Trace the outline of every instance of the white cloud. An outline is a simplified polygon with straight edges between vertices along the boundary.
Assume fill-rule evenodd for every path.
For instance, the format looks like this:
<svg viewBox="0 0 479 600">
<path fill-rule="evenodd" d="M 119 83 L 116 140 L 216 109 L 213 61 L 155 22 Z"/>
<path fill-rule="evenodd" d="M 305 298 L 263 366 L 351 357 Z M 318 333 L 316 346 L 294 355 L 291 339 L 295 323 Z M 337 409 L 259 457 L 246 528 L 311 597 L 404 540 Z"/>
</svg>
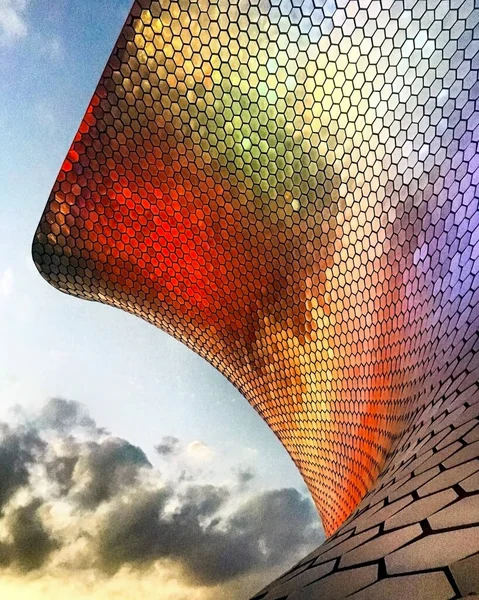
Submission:
<svg viewBox="0 0 479 600">
<path fill-rule="evenodd" d="M 0 0 L 0 44 L 5 45 L 17 39 L 25 36 L 28 32 L 28 28 L 25 15 L 29 0 Z"/>
<path fill-rule="evenodd" d="M 13 270 L 11 267 L 7 267 L 3 272 L 0 272 L 0 297 L 4 297 L 4 298 L 8 297 L 12 294 L 13 290 L 14 281 Z M 4 0 L 0 0 L 1 3 Z"/>
<path fill-rule="evenodd" d="M 188 445 L 186 449 L 188 456 L 197 460 L 202 461 L 208 462 L 212 460 L 215 456 L 214 452 L 208 445 L 203 442 L 199 441 L 193 441 Z"/>
</svg>

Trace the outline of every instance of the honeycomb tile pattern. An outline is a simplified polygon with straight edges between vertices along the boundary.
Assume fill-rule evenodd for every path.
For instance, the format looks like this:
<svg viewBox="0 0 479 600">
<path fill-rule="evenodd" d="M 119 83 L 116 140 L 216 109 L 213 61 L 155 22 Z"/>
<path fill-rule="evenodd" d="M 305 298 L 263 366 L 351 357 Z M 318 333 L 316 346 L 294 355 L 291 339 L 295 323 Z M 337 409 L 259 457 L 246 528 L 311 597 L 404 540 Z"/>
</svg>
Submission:
<svg viewBox="0 0 479 600">
<path fill-rule="evenodd" d="M 136 0 L 58 177 L 35 236 L 32 253 L 39 271 L 52 285 L 69 294 L 109 304 L 142 317 L 177 338 L 218 368 L 246 397 L 288 450 L 312 493 L 329 539 L 323 546 L 256 597 L 268 600 L 320 598 L 378 598 L 401 593 L 420 599 L 456 598 L 478 591 L 474 568 L 479 550 L 479 339 L 479 4 L 473 0 L 179 0 Z"/>
</svg>

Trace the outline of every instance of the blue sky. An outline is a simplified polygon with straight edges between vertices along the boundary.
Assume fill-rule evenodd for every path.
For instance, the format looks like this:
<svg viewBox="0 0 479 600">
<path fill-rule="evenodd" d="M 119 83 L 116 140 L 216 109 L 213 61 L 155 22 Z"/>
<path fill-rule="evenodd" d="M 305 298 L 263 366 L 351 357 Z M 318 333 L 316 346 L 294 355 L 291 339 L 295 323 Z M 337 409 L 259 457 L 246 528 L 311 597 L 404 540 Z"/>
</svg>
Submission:
<svg viewBox="0 0 479 600">
<path fill-rule="evenodd" d="M 20 412 L 27 415 L 37 414 L 50 397 L 63 398 L 82 404 L 97 424 L 143 450 L 153 464 L 168 472 L 193 464 L 203 481 L 219 485 L 230 481 L 239 468 L 253 472 L 246 499 L 273 489 L 297 488 L 304 497 L 309 494 L 293 463 L 271 431 L 238 392 L 212 367 L 166 334 L 132 316 L 109 307 L 68 297 L 51 288 L 37 273 L 30 256 L 31 240 L 48 195 L 129 9 L 130 0 L 6 0 L 0 3 L 0 135 L 0 320 L 1 343 L 0 350 L 0 421 L 9 421 Z M 186 449 L 182 461 L 165 464 L 153 449 L 166 436 L 176 436 Z M 11 598 L 20 599 L 28 592 L 17 586 L 19 580 L 12 576 Z M 63 591 L 51 590 L 49 598 L 62 597 Z M 34 588 L 28 588 L 29 597 L 36 597 Z"/>
</svg>

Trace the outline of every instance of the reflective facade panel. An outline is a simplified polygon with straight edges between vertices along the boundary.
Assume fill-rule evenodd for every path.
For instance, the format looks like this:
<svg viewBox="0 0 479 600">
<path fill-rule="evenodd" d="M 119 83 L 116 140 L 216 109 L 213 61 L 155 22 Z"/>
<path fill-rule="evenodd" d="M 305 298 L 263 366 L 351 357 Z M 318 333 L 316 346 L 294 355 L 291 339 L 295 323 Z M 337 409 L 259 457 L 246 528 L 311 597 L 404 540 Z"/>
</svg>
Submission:
<svg viewBox="0 0 479 600">
<path fill-rule="evenodd" d="M 177 338 L 220 370 L 241 392 L 274 431 L 298 467 L 313 496 L 329 539 L 326 544 L 255 598 L 299 600 L 310 599 L 456 598 L 479 590 L 476 573 L 479 563 L 479 431 L 478 424 L 479 236 L 478 187 L 479 95 L 479 5 L 472 0 L 342 0 L 178 1 L 136 0 L 59 174 L 35 236 L 32 252 L 39 271 L 51 284 L 68 294 L 112 305 L 142 317 Z"/>
</svg>

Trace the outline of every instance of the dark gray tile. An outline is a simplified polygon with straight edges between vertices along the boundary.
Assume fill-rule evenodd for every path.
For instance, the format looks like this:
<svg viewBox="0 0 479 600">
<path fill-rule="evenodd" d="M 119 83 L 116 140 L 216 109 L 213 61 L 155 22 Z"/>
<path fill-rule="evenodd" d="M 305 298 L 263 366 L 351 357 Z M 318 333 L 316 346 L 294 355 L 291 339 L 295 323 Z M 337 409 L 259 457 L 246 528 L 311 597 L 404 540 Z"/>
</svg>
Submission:
<svg viewBox="0 0 479 600">
<path fill-rule="evenodd" d="M 363 590 L 349 596 L 347 600 L 449 600 L 455 598 L 455 592 L 449 583 L 447 578 L 443 572 L 436 572 L 396 577 L 382 580 Z"/>
<path fill-rule="evenodd" d="M 417 523 L 421 521 L 442 508 L 457 498 L 457 494 L 451 489 L 447 489 L 443 491 L 421 499 L 414 502 L 398 513 L 386 521 L 384 527 L 387 530 L 397 527 L 403 527 L 412 523 Z"/>
<path fill-rule="evenodd" d="M 432 515 L 428 520 L 430 525 L 434 529 L 442 529 L 455 527 L 468 524 L 479 524 L 479 494 L 462 499 Z"/>
<path fill-rule="evenodd" d="M 479 592 L 479 554 L 474 555 L 466 558 L 450 566 L 451 572 L 462 595 L 466 595 Z"/>
<path fill-rule="evenodd" d="M 430 481 L 419 488 L 418 491 L 419 496 L 426 496 L 438 491 L 448 488 L 468 477 L 472 473 L 479 470 L 479 461 L 473 461 L 468 463 L 462 464 L 451 468 L 439 474 Z"/>
<path fill-rule="evenodd" d="M 422 534 L 422 528 L 418 525 L 412 525 L 387 534 L 384 534 L 377 538 L 366 543 L 342 556 L 340 563 L 340 568 L 342 568 L 379 559 L 399 548 Z"/>
<path fill-rule="evenodd" d="M 377 567 L 373 565 L 335 573 L 325 578 L 316 584 L 313 584 L 302 590 L 294 593 L 288 596 L 288 600 L 337 600 L 342 599 L 355 592 L 373 583 L 377 578 Z"/>
<path fill-rule="evenodd" d="M 446 566 L 458 561 L 469 555 L 479 551 L 479 527 L 472 527 L 459 530 L 430 535 L 405 547 L 394 552 L 386 557 L 386 566 L 388 574 L 396 574 Z"/>
</svg>

